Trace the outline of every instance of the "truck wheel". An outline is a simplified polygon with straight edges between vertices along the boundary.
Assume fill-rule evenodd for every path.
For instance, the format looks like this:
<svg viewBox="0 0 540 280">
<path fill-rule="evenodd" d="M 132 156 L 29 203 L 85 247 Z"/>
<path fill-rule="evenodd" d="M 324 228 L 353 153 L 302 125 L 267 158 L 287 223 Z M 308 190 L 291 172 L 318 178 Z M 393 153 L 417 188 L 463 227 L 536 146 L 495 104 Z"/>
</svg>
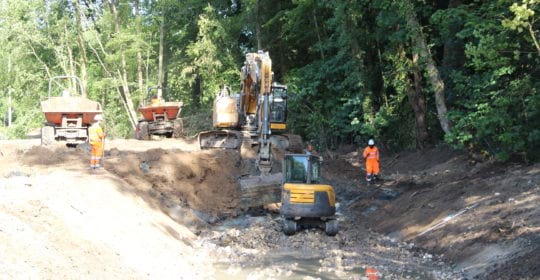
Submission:
<svg viewBox="0 0 540 280">
<path fill-rule="evenodd" d="M 293 235 L 296 233 L 297 229 L 297 223 L 292 219 L 284 219 L 283 222 L 283 232 L 287 235 Z"/>
<path fill-rule="evenodd" d="M 50 126 L 43 126 L 41 130 L 41 145 L 48 146 L 46 145 L 51 145 L 55 140 L 55 132 L 54 127 Z"/>
<path fill-rule="evenodd" d="M 329 236 L 335 236 L 338 232 L 338 224 L 337 220 L 333 220 L 335 219 L 326 221 L 325 226 L 325 233 Z"/>
<path fill-rule="evenodd" d="M 179 118 L 174 120 L 173 135 L 171 135 L 175 138 L 179 138 L 183 137 L 183 120 Z"/>
<path fill-rule="evenodd" d="M 141 140 L 149 140 L 148 123 L 148 122 L 143 121 L 138 123 L 136 133 L 136 139 Z"/>
</svg>

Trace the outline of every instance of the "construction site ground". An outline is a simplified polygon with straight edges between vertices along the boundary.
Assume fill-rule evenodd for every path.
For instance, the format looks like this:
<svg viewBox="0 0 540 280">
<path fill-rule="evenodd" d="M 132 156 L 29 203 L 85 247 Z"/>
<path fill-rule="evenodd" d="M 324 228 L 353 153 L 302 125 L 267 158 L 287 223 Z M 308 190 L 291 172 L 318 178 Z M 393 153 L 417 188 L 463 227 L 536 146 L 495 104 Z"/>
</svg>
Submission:
<svg viewBox="0 0 540 280">
<path fill-rule="evenodd" d="M 326 182 L 334 186 L 337 194 L 340 231 L 336 237 L 326 236 L 323 230 L 313 228 L 302 230 L 292 237 L 281 233 L 281 219 L 275 205 L 245 211 L 238 209 L 238 179 L 253 172 L 251 154 L 226 150 L 199 150 L 194 140 L 165 139 L 160 141 L 110 140 L 106 141 L 104 169 L 97 171 L 89 169 L 90 154 L 87 145 L 71 148 L 61 145 L 42 147 L 38 139 L 0 141 L 0 279 L 369 279 L 365 271 L 376 270 L 379 279 L 540 279 L 540 164 L 500 163 L 479 160 L 443 147 L 383 156 L 381 180 L 373 185 L 366 185 L 358 153 L 353 146 L 324 154 L 323 175 Z"/>
</svg>

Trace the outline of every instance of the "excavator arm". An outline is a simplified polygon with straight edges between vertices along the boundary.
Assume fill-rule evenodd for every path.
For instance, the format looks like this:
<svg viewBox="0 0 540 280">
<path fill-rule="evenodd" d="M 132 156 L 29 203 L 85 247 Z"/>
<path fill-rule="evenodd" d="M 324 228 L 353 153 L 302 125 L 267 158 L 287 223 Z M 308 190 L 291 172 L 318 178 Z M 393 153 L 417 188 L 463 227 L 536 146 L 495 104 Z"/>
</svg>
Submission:
<svg viewBox="0 0 540 280">
<path fill-rule="evenodd" d="M 248 53 L 246 56 L 246 61 L 242 70 L 242 86 L 240 108 L 241 115 L 242 113 L 246 122 L 244 125 L 248 131 L 256 132 L 258 144 L 258 167 L 261 172 L 268 173 L 271 168 L 271 143 L 269 139 L 271 133 L 270 126 L 270 96 L 272 88 L 272 64 L 268 52 L 259 51 L 258 53 Z"/>
</svg>

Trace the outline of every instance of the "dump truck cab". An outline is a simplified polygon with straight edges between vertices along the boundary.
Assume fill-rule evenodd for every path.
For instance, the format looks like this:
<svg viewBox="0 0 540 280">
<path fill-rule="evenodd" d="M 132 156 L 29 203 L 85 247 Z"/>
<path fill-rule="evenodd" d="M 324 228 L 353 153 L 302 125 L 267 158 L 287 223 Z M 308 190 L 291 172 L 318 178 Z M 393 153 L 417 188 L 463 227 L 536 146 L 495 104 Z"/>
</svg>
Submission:
<svg viewBox="0 0 540 280">
<path fill-rule="evenodd" d="M 337 221 L 335 218 L 335 206 L 336 202 L 334 188 L 330 185 L 321 183 L 321 160 L 318 156 L 303 154 L 290 154 L 284 156 L 283 165 L 283 173 L 281 203 L 280 213 L 284 219 L 283 227 L 285 234 L 289 235 L 293 234 L 303 225 L 315 225 L 324 224 L 325 232 L 329 235 L 333 235 L 337 234 Z"/>
</svg>

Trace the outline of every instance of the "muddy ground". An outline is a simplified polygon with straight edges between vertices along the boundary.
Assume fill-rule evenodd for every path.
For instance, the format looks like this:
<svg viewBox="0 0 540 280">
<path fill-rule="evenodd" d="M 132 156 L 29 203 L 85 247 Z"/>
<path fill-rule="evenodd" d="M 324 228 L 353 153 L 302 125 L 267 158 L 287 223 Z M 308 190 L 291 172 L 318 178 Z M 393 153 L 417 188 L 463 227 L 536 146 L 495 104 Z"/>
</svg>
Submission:
<svg viewBox="0 0 540 280">
<path fill-rule="evenodd" d="M 366 279 L 366 268 L 374 268 L 381 279 L 534 279 L 540 278 L 538 253 L 540 246 L 540 166 L 472 161 L 465 155 L 443 148 L 385 156 L 382 161 L 384 179 L 368 187 L 364 182 L 357 151 L 350 147 L 324 154 L 323 177 L 336 188 L 340 231 L 336 237 L 326 236 L 322 230 L 315 228 L 304 229 L 291 237 L 281 233 L 281 220 L 274 205 L 245 212 L 238 211 L 238 179 L 254 171 L 250 151 L 199 151 L 192 141 L 167 139 L 159 141 L 113 140 L 106 143 L 105 170 L 94 172 L 88 168 L 89 154 L 87 147 L 69 148 L 62 146 L 42 147 L 35 140 L 5 141 L 0 142 L 0 274 L 7 278 L 56 279 L 240 279 Z"/>
</svg>

